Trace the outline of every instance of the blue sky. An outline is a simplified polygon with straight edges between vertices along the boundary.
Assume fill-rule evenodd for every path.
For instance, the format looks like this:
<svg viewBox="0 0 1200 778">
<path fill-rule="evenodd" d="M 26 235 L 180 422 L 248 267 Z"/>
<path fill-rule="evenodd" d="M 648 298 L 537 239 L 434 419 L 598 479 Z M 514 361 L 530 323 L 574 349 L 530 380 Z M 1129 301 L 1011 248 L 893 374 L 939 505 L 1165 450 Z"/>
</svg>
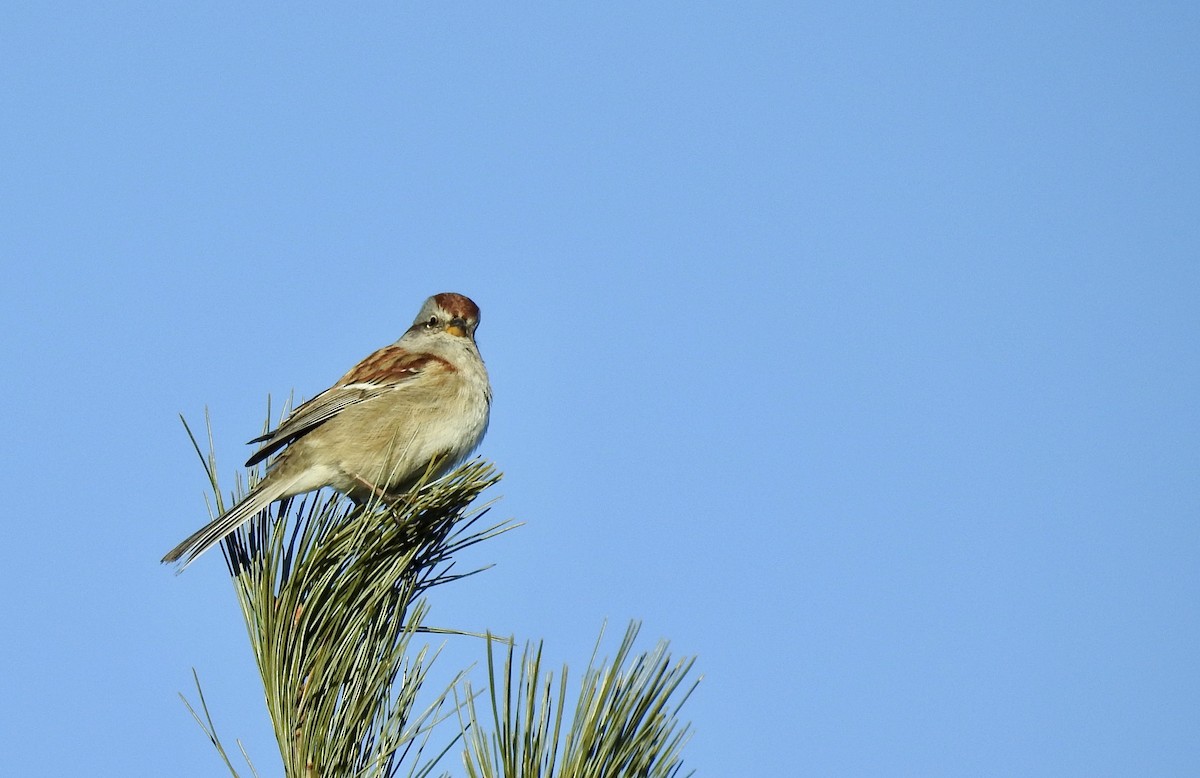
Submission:
<svg viewBox="0 0 1200 778">
<path fill-rule="evenodd" d="M 177 578 L 156 560 L 205 519 L 203 477 L 176 418 L 211 411 L 223 477 L 230 483 L 272 396 L 312 397 L 368 352 L 399 337 L 427 294 L 454 289 L 482 305 L 479 339 L 495 388 L 492 428 L 480 451 L 506 472 L 498 514 L 527 524 L 467 557 L 496 568 L 438 594 L 431 621 L 546 639 L 546 659 L 582 670 L 601 623 L 643 619 L 645 646 L 665 636 L 705 677 L 684 711 L 696 728 L 685 761 L 701 775 L 1179 775 L 1200 773 L 1200 143 L 1200 12 L 1190 3 L 745 3 L 354 5 L 7 4 L 0 11 L 0 234 L 7 511 L 0 719 L 12 775 L 221 775 L 223 768 L 177 698 L 197 668 L 222 735 L 241 738 L 265 776 L 279 767 L 237 605 L 219 559 L 208 557 Z M 483 657 L 479 645 L 457 641 L 442 656 L 446 671 Z"/>
</svg>

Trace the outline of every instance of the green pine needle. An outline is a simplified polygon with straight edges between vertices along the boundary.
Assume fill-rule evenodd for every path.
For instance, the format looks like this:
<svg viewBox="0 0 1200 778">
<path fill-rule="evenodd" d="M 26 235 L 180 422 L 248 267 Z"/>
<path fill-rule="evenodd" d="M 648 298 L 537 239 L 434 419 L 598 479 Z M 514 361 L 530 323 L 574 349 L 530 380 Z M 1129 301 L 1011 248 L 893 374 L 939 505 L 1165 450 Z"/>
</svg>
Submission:
<svg viewBox="0 0 1200 778">
<path fill-rule="evenodd" d="M 640 626 L 634 621 L 628 628 L 613 660 L 596 663 L 599 643 L 585 674 L 568 731 L 562 736 L 563 713 L 567 706 L 567 670 L 565 665 L 557 686 L 552 673 L 542 671 L 542 644 L 526 644 L 514 683 L 514 649 L 511 644 L 502 671 L 497 666 L 491 642 L 487 645 L 491 711 L 496 731 L 490 734 L 477 726 L 480 721 L 470 689 L 459 713 L 465 740 L 463 759 L 469 778 L 676 778 L 682 767 L 681 749 L 690 736 L 690 724 L 679 724 L 678 711 L 699 681 L 698 679 L 677 696 L 695 658 L 672 660 L 665 640 L 650 651 L 635 656 L 631 653 Z"/>
<path fill-rule="evenodd" d="M 491 504 L 472 509 L 474 499 L 501 479 L 491 464 L 475 459 L 437 481 L 427 480 L 395 503 L 354 506 L 341 495 L 321 491 L 278 503 L 228 536 L 221 545 L 244 616 L 287 778 L 393 778 L 405 770 L 410 778 L 429 778 L 438 762 L 462 737 L 463 763 L 469 778 L 678 778 L 691 724 L 680 722 L 678 712 L 700 679 L 684 687 L 695 658 L 672 659 L 665 640 L 646 653 L 632 653 L 640 625 L 631 622 L 612 660 L 598 661 L 602 631 L 565 729 L 568 695 L 566 666 L 558 679 L 542 668 L 542 644 L 527 644 L 518 666 L 513 641 L 486 637 L 492 733 L 480 726 L 475 693 L 461 672 L 423 708 L 417 701 L 434 657 L 413 642 L 418 633 L 468 635 L 473 633 L 422 626 L 429 610 L 422 596 L 430 589 L 480 571 L 455 572 L 453 554 L 518 526 L 510 522 L 477 528 Z M 224 510 L 209 426 L 208 454 L 187 430 L 212 486 L 215 514 Z M 187 705 L 233 776 L 238 775 L 217 734 L 201 691 L 202 715 Z M 439 749 L 429 748 L 435 726 L 454 715 L 459 721 L 458 733 Z M 497 665 L 495 642 L 508 644 L 502 669 Z M 238 484 L 237 497 L 256 482 L 259 471 L 252 471 L 250 484 Z"/>
<path fill-rule="evenodd" d="M 276 505 L 242 527 L 222 544 L 264 685 L 267 705 L 288 778 L 396 777 L 405 768 L 410 776 L 426 776 L 453 741 L 430 759 L 423 757 L 433 726 L 455 711 L 445 712 L 461 673 L 426 706 L 418 709 L 417 700 L 433 659 L 427 648 L 413 646 L 428 609 L 421 596 L 431 588 L 477 572 L 455 573 L 452 557 L 460 550 L 516 527 L 509 521 L 481 529 L 477 525 L 490 507 L 470 508 L 480 493 L 501 479 L 491 464 L 474 459 L 437 481 L 424 483 L 391 506 L 378 502 L 356 507 L 338 493 L 316 492 Z M 224 505 L 216 474 L 210 430 L 207 456 L 187 429 L 212 485 L 217 513 Z M 230 771 L 234 771 L 209 722 L 205 729 Z M 443 628 L 442 634 L 464 634 Z"/>
</svg>

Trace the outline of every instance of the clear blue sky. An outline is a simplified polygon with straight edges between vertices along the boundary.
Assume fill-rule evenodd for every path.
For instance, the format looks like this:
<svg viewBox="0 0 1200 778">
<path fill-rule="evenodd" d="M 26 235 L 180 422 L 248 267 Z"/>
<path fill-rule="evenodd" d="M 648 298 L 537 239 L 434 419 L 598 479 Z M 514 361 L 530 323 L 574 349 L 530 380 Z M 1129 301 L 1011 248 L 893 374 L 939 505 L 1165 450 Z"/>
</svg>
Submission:
<svg viewBox="0 0 1200 778">
<path fill-rule="evenodd" d="M 480 452 L 506 471 L 499 512 L 527 525 L 467 557 L 497 567 L 434 600 L 433 622 L 546 638 L 546 658 L 581 669 L 602 621 L 645 620 L 645 646 L 662 635 L 706 677 L 684 710 L 696 727 L 685 759 L 701 775 L 1194 775 L 1200 772 L 1200 19 L 1195 3 L 748 3 L 432 4 L 7 4 L 0 10 L 0 324 L 3 331 L 5 555 L 0 713 L 6 775 L 219 775 L 224 769 L 176 697 L 198 669 L 222 735 L 242 738 L 265 776 L 279 769 L 238 609 L 219 559 L 208 556 L 179 578 L 157 564 L 162 553 L 205 520 L 204 480 L 176 417 L 211 410 L 224 479 L 231 481 L 272 395 L 311 397 L 372 349 L 396 339 L 429 293 L 460 290 L 484 308 L 479 339 L 496 387 L 492 429 Z M 483 656 L 477 644 L 449 645 L 445 668 Z"/>
</svg>

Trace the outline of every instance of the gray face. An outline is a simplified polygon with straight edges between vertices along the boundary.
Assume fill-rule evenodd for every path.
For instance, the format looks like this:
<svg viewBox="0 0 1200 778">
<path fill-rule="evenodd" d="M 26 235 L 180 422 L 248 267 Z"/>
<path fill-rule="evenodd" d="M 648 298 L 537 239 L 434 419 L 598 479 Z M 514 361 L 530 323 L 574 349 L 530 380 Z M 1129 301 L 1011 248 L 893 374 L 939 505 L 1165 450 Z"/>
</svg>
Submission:
<svg viewBox="0 0 1200 778">
<path fill-rule="evenodd" d="M 456 336 L 472 339 L 479 322 L 479 310 L 477 305 L 467 297 L 454 293 L 441 293 L 426 300 L 408 332 L 417 333 L 428 333 L 444 331 Z"/>
</svg>

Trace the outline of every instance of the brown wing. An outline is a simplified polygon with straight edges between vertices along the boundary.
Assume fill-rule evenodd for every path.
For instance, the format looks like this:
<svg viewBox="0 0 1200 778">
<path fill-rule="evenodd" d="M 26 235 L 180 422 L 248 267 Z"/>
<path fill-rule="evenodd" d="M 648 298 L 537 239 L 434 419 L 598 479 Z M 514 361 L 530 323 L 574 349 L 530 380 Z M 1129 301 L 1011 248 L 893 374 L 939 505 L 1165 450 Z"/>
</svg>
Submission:
<svg viewBox="0 0 1200 778">
<path fill-rule="evenodd" d="M 247 468 L 252 466 L 331 419 L 347 407 L 369 401 L 398 389 L 432 367 L 451 367 L 445 360 L 426 354 L 414 354 L 394 344 L 378 350 L 364 359 L 330 388 L 294 409 L 277 428 L 248 442 L 264 444 L 246 463 Z"/>
</svg>

